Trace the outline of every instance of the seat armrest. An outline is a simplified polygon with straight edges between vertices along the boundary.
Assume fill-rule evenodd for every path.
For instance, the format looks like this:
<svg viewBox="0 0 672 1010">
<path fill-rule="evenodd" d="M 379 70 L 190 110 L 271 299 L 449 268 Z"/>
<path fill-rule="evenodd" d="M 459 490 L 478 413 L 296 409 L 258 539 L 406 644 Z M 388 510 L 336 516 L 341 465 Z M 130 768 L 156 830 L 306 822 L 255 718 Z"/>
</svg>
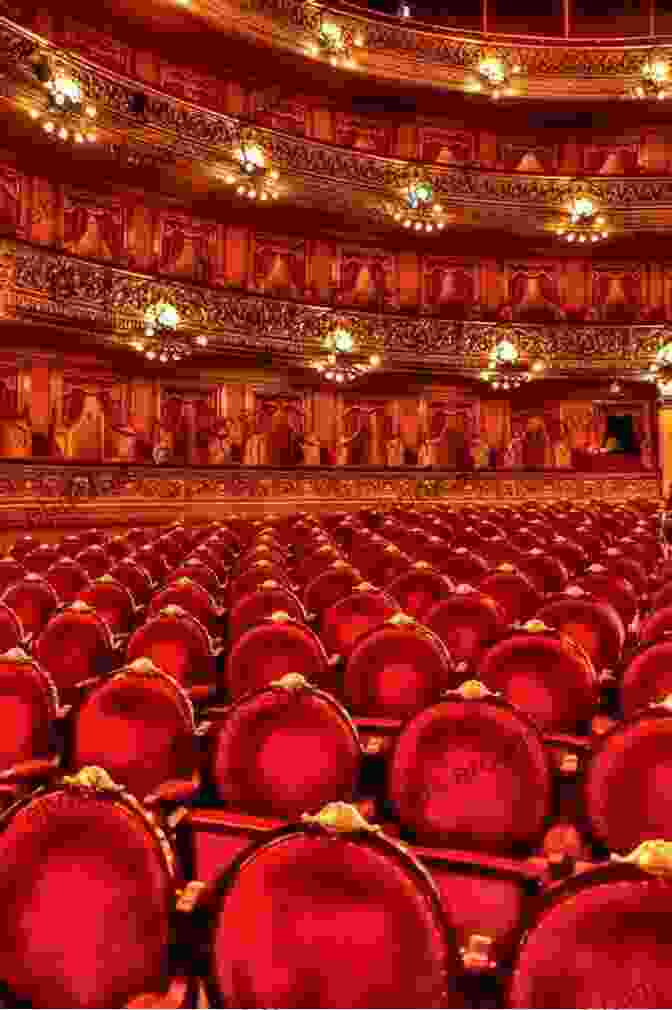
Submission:
<svg viewBox="0 0 672 1010">
<path fill-rule="evenodd" d="M 47 759 L 34 759 L 21 762 L 0 773 L 0 781 L 4 783 L 28 783 L 51 778 L 59 772 L 60 756 Z"/>
<path fill-rule="evenodd" d="M 190 779 L 174 779 L 165 781 L 152 793 L 144 797 L 143 803 L 146 807 L 151 808 L 161 804 L 179 804 L 193 798 L 200 788 L 200 774 L 196 771 Z"/>
<path fill-rule="evenodd" d="M 125 1004 L 125 1010 L 178 1010 L 188 1005 L 188 997 L 190 989 L 189 980 L 185 977 L 181 976 L 173 979 L 167 992 L 163 994 L 153 993 L 143 993 Z"/>
</svg>

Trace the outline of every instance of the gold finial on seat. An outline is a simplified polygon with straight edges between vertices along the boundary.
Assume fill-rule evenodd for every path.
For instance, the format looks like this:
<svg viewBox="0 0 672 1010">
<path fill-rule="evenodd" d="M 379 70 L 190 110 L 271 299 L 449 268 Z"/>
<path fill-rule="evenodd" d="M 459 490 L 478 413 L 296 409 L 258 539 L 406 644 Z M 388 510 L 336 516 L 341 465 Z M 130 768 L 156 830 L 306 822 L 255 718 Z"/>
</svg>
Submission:
<svg viewBox="0 0 672 1010">
<path fill-rule="evenodd" d="M 634 864 L 644 871 L 656 876 L 672 877 L 672 842 L 661 839 L 643 841 L 635 850 L 625 857 L 612 854 L 611 859 L 615 862 L 624 862 Z"/>
<path fill-rule="evenodd" d="M 292 620 L 291 615 L 285 611 L 275 611 L 270 615 L 269 619 L 274 622 L 279 623 L 284 623 Z"/>
<path fill-rule="evenodd" d="M 98 792 L 109 792 L 120 793 L 124 791 L 124 787 L 115 782 L 104 768 L 96 766 L 86 766 L 74 775 L 70 776 L 63 776 L 61 780 L 61 784 L 68 787 L 72 787 L 80 789 L 89 789 Z"/>
<path fill-rule="evenodd" d="M 359 832 L 380 833 L 382 830 L 381 826 L 370 824 L 360 813 L 356 806 L 340 801 L 327 804 L 315 815 L 304 813 L 301 818 L 303 823 L 316 825 L 327 831 L 342 834 L 353 834 Z"/>
<path fill-rule="evenodd" d="M 416 624 L 415 618 L 401 611 L 396 613 L 388 619 L 387 623 L 397 626 L 406 626 Z"/>
<path fill-rule="evenodd" d="M 494 695 L 481 681 L 473 679 L 464 682 L 455 690 L 464 700 L 481 700 Z"/>
<path fill-rule="evenodd" d="M 534 618 L 524 623 L 521 627 L 522 630 L 533 633 L 543 633 L 551 630 L 545 622 L 537 618 Z"/>
<path fill-rule="evenodd" d="M 288 673 L 280 679 L 275 681 L 270 682 L 269 687 L 280 688 L 290 693 L 297 693 L 309 687 L 309 683 L 304 676 L 298 673 Z"/>
</svg>

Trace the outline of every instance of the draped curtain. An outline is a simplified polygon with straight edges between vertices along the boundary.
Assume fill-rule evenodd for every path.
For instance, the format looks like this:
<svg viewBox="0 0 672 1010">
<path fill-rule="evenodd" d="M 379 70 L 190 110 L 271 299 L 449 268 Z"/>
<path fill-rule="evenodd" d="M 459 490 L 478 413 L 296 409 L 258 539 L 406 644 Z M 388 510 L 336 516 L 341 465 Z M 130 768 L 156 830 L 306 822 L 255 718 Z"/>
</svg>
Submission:
<svg viewBox="0 0 672 1010">
<path fill-rule="evenodd" d="M 510 402 L 506 400 L 482 400 L 480 404 L 480 412 L 481 416 L 480 425 L 484 439 L 490 448 L 500 450 L 506 447 L 511 441 L 511 413 Z"/>
<path fill-rule="evenodd" d="M 64 239 L 67 244 L 77 244 L 85 235 L 88 227 L 89 217 L 89 213 L 87 209 L 82 207 L 73 207 L 65 211 L 64 216 Z"/>
<path fill-rule="evenodd" d="M 592 401 L 567 401 L 560 404 L 560 417 L 567 430 L 570 448 L 584 450 L 591 444 L 594 422 L 594 410 Z"/>
<path fill-rule="evenodd" d="M 170 229 L 164 236 L 162 245 L 161 266 L 164 268 L 176 263 L 182 254 L 185 244 L 185 237 L 182 231 L 175 229 Z"/>
<path fill-rule="evenodd" d="M 108 211 L 96 213 L 100 235 L 107 246 L 113 258 L 118 258 L 123 253 L 123 235 L 121 222 L 115 219 L 115 215 Z"/>
</svg>

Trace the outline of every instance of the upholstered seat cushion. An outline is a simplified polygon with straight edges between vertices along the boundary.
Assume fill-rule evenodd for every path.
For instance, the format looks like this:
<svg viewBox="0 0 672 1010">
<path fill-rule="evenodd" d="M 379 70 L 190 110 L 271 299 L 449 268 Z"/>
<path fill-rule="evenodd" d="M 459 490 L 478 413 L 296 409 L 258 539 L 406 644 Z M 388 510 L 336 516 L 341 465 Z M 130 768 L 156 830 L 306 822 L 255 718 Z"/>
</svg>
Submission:
<svg viewBox="0 0 672 1010">
<path fill-rule="evenodd" d="M 322 641 L 329 655 L 349 656 L 356 641 L 364 634 L 383 623 L 400 610 L 397 602 L 386 592 L 376 590 L 369 584 L 360 584 L 362 588 L 356 588 L 355 592 L 330 606 L 322 615 L 321 630 Z"/>
<path fill-rule="evenodd" d="M 0 770 L 5 770 L 20 762 L 48 756 L 51 746 L 51 728 L 57 713 L 58 699 L 55 687 L 46 673 L 36 662 L 23 653 L 14 650 L 0 656 Z"/>
<path fill-rule="evenodd" d="M 438 571 L 425 566 L 421 563 L 413 566 L 407 571 L 394 580 L 386 587 L 386 591 L 399 602 L 401 609 L 417 620 L 422 621 L 433 606 L 450 595 L 455 587 L 449 578 Z"/>
<path fill-rule="evenodd" d="M 570 586 L 562 595 L 554 598 L 544 605 L 537 613 L 537 617 L 545 623 L 572 637 L 590 656 L 597 671 L 616 669 L 621 659 L 626 635 L 625 627 L 617 610 L 606 601 L 583 593 L 580 587 Z M 573 596 L 567 595 L 575 589 L 582 595 Z"/>
<path fill-rule="evenodd" d="M 167 606 L 173 605 L 178 606 L 194 616 L 216 638 L 220 632 L 218 607 L 206 589 L 193 580 L 185 577 L 172 582 L 161 591 L 154 595 L 148 608 L 148 616 L 154 616 Z"/>
<path fill-rule="evenodd" d="M 426 625 L 444 642 L 456 663 L 466 664 L 466 669 L 475 670 L 483 652 L 507 631 L 508 623 L 506 615 L 499 603 L 479 590 L 471 588 L 470 592 L 466 586 L 445 600 L 436 604 L 428 613 L 425 620 Z"/>
<path fill-rule="evenodd" d="M 328 688 L 332 686 L 327 680 L 328 661 L 324 648 L 318 637 L 308 628 L 287 618 L 287 615 L 274 615 L 243 633 L 232 646 L 227 658 L 225 675 L 227 687 L 233 699 L 239 699 L 251 691 L 259 690 L 272 681 L 278 680 L 289 673 L 300 673 L 313 683 Z"/>
<path fill-rule="evenodd" d="M 620 696 L 623 715 L 627 719 L 633 716 L 637 710 L 653 702 L 660 701 L 672 693 L 672 632 L 663 639 L 643 646 L 631 659 L 623 673 L 620 688 Z"/>
<path fill-rule="evenodd" d="M 541 598 L 532 581 L 520 571 L 512 569 L 511 565 L 503 564 L 494 572 L 484 578 L 479 584 L 481 591 L 496 600 L 506 613 L 508 621 L 512 624 L 525 621 L 535 614 L 541 603 Z"/>
<path fill-rule="evenodd" d="M 127 661 L 131 662 L 143 657 L 150 659 L 156 666 L 183 685 L 210 684 L 214 682 L 214 659 L 207 631 L 194 617 L 178 607 L 170 606 L 151 618 L 131 636 L 127 648 Z"/>
<path fill-rule="evenodd" d="M 111 576 L 104 576 L 93 582 L 79 594 L 78 598 L 94 609 L 106 621 L 113 633 L 118 634 L 124 634 L 130 630 L 134 617 L 135 604 L 132 595 L 127 587 Z"/>
<path fill-rule="evenodd" d="M 310 580 L 304 591 L 303 597 L 304 605 L 308 613 L 322 614 L 329 607 L 340 600 L 351 595 L 354 589 L 362 580 L 361 574 L 345 562 L 337 561 L 331 563 L 327 568 Z"/>
<path fill-rule="evenodd" d="M 70 604 L 88 584 L 90 580 L 87 572 L 79 563 L 69 558 L 62 558 L 53 563 L 47 571 L 45 577 L 56 593 L 61 604 Z"/>
<path fill-rule="evenodd" d="M 349 836 L 292 834 L 257 847 L 243 862 L 223 896 L 217 917 L 212 944 L 212 969 L 218 994 L 214 994 L 213 1005 L 256 1007 L 438 1008 L 464 1005 L 455 993 L 456 951 L 453 931 L 444 925 L 435 894 L 410 858 L 382 843 Z"/>
<path fill-rule="evenodd" d="M 19 619 L 26 634 L 37 635 L 47 623 L 49 619 L 58 606 L 58 599 L 54 590 L 43 578 L 32 573 L 8 588 L 3 596 L 3 602 L 12 609 Z"/>
<path fill-rule="evenodd" d="M 80 682 L 106 673 L 110 670 L 113 660 L 113 645 L 109 628 L 97 614 L 84 605 L 82 611 L 77 604 L 75 608 L 66 610 L 53 617 L 41 633 L 34 646 L 33 653 L 37 659 L 51 675 L 60 693 L 68 691 Z"/>
</svg>

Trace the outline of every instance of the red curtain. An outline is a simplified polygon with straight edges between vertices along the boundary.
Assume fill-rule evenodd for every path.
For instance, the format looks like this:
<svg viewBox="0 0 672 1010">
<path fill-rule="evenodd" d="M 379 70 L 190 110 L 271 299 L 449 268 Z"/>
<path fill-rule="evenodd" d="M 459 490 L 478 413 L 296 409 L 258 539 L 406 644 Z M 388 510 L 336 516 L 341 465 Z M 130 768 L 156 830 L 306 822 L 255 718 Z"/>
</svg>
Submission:
<svg viewBox="0 0 672 1010">
<path fill-rule="evenodd" d="M 78 421 L 82 414 L 86 395 L 85 391 L 79 388 L 74 388 L 63 398 L 63 418 L 64 424 L 68 427 L 72 426 Z"/>
<path fill-rule="evenodd" d="M 108 247 L 113 258 L 119 258 L 123 251 L 123 244 L 122 225 L 120 220 L 116 220 L 114 214 L 110 213 L 102 214 L 98 217 L 101 237 Z"/>
<path fill-rule="evenodd" d="M 64 216 L 64 239 L 67 244 L 75 244 L 81 241 L 87 231 L 89 219 L 89 215 L 87 209 L 82 207 L 77 207 L 66 210 Z"/>
<path fill-rule="evenodd" d="M 161 410 L 161 424 L 175 434 L 182 421 L 183 405 L 182 400 L 177 397 L 171 397 L 164 400 Z"/>
<path fill-rule="evenodd" d="M 164 234 L 162 247 L 161 266 L 164 268 L 177 263 L 184 249 L 185 241 L 184 235 L 181 231 L 175 230 L 171 230 Z"/>
</svg>

